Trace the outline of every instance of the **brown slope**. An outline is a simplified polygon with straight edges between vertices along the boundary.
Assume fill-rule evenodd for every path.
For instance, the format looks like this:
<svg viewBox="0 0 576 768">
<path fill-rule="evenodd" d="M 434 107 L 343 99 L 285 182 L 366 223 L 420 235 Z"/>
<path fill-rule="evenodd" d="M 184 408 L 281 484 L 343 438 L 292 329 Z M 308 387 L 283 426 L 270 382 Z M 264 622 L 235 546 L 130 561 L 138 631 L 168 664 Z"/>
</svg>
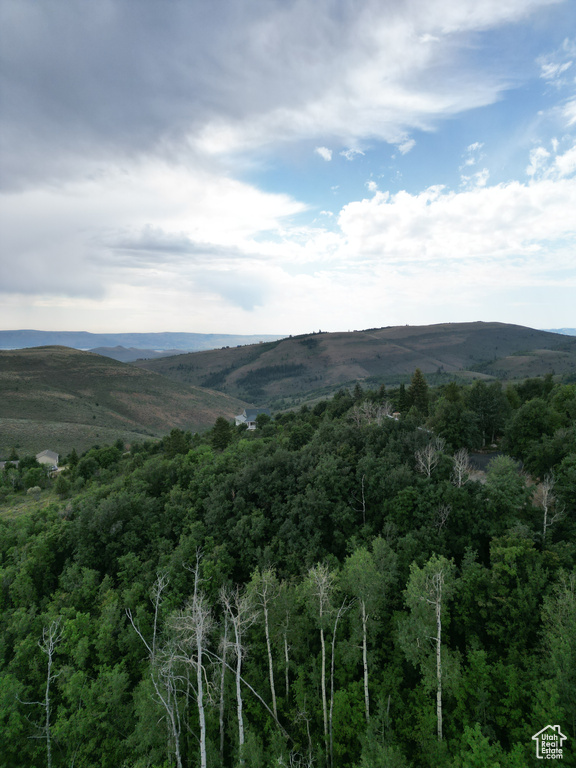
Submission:
<svg viewBox="0 0 576 768">
<path fill-rule="evenodd" d="M 22 433 L 28 434 L 31 424 L 57 435 L 73 430 L 70 425 L 83 425 L 91 428 L 85 433 L 92 435 L 97 426 L 105 436 L 111 430 L 148 435 L 161 435 L 176 427 L 195 431 L 212 425 L 219 415 L 232 416 L 244 407 L 243 403 L 222 393 L 185 385 L 154 373 L 95 354 L 62 347 L 42 347 L 15 351 L 0 351 L 0 450 L 15 444 L 16 422 L 22 421 Z"/>
<path fill-rule="evenodd" d="M 138 366 L 190 384 L 209 386 L 253 402 L 265 402 L 275 398 L 301 394 L 325 387 L 332 387 L 373 376 L 382 379 L 410 374 L 418 367 L 426 373 L 462 371 L 480 367 L 495 359 L 508 356 L 523 350 L 554 349 L 568 343 L 565 336 L 515 325 L 477 322 L 441 324 L 426 326 L 401 326 L 350 332 L 326 333 L 293 337 L 270 343 L 187 354 L 163 360 L 137 362 Z"/>
</svg>

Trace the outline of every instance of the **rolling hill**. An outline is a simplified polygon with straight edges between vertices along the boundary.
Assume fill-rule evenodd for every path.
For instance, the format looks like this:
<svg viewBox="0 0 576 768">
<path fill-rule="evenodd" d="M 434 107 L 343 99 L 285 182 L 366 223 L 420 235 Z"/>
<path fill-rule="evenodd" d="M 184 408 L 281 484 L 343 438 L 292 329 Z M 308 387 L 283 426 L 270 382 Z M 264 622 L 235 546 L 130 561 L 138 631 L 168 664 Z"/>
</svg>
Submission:
<svg viewBox="0 0 576 768">
<path fill-rule="evenodd" d="M 373 383 L 397 384 L 417 368 L 428 374 L 445 373 L 468 377 L 507 378 L 542 375 L 553 369 L 558 373 L 576 372 L 576 339 L 553 333 L 510 324 L 477 322 L 444 324 L 425 326 L 401 326 L 350 332 L 322 333 L 291 337 L 269 343 L 195 353 L 151 361 L 139 361 L 135 366 L 160 373 L 183 383 L 213 388 L 256 404 L 287 404 L 315 392 L 328 394 L 343 385 L 366 380 Z"/>
<path fill-rule="evenodd" d="M 51 346 L 12 351 L 0 351 L 0 456 L 5 456 L 13 446 L 21 452 L 34 452 L 49 448 L 63 454 L 74 448 L 82 450 L 98 442 L 109 443 L 120 437 L 127 442 L 164 434 L 174 427 L 197 430 L 211 426 L 219 415 L 230 417 L 244 408 L 244 403 L 219 392 L 210 391 L 180 383 L 154 373 L 101 356 L 64 347 Z"/>
<path fill-rule="evenodd" d="M 105 354 L 108 349 L 120 346 L 146 351 L 193 351 L 213 349 L 224 346 L 258 343 L 260 341 L 270 341 L 278 339 L 281 335 L 267 335 L 209 334 L 178 332 L 152 333 L 95 333 L 76 331 L 43 331 L 23 330 L 0 330 L 0 349 L 17 349 L 44 346 L 65 346 L 83 350 L 93 351 L 97 348 L 102 348 L 101 354 Z"/>
</svg>

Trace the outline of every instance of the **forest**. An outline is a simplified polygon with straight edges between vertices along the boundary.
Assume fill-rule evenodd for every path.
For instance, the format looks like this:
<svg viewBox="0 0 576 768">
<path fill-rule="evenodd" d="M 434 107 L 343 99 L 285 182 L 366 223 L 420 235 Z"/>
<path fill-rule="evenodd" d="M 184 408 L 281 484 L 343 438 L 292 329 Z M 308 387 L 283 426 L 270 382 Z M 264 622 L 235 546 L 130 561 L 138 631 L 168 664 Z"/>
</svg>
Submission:
<svg viewBox="0 0 576 768">
<path fill-rule="evenodd" d="M 562 764 L 576 766 L 576 386 L 551 375 L 518 383 L 452 382 L 432 389 L 418 369 L 407 386 L 369 390 L 356 385 L 312 406 L 259 419 L 254 433 L 220 419 L 202 435 L 174 429 L 161 440 L 98 446 L 64 458 L 65 469 L 52 478 L 28 456 L 4 467 L 0 481 L 0 768 L 42 767 L 177 768 L 272 768 L 524 768 L 537 763 L 534 735 L 548 725 L 559 725 L 564 736 Z M 30 502 L 23 512 L 11 513 L 18 498 Z"/>
</svg>

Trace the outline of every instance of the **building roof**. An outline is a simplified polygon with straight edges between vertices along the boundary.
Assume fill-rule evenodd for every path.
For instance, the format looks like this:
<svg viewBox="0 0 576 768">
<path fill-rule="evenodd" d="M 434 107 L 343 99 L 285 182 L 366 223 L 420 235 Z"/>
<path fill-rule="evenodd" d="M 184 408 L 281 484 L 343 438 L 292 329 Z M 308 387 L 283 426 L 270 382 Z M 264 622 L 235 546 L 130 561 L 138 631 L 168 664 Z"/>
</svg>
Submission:
<svg viewBox="0 0 576 768">
<path fill-rule="evenodd" d="M 58 463 L 59 455 L 51 450 L 44 450 L 36 455 L 36 460 L 40 462 L 43 458 L 50 461 L 56 465 Z"/>
</svg>

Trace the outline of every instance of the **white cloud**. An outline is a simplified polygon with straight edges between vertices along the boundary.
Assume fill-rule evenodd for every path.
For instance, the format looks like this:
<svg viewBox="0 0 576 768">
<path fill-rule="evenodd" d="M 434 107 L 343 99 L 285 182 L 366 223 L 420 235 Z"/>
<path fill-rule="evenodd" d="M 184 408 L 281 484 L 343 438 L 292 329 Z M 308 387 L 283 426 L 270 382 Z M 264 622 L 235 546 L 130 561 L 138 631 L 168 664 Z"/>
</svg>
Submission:
<svg viewBox="0 0 576 768">
<path fill-rule="evenodd" d="M 366 154 L 362 150 L 355 148 L 350 148 L 340 152 L 340 155 L 344 157 L 349 161 L 353 161 L 357 156 L 363 156 Z"/>
<path fill-rule="evenodd" d="M 366 186 L 369 191 L 372 192 L 377 192 L 378 190 L 378 186 L 376 182 L 372 180 L 370 180 L 366 182 Z"/>
<path fill-rule="evenodd" d="M 530 164 L 527 169 L 527 173 L 531 178 L 554 179 L 561 179 L 573 175 L 576 171 L 576 142 L 563 152 L 558 152 L 560 144 L 557 139 L 552 139 L 551 144 L 553 151 L 552 153 L 545 148 L 541 146 L 534 148 L 530 154 Z"/>
<path fill-rule="evenodd" d="M 543 62 L 541 66 L 541 78 L 548 80 L 556 80 L 573 65 L 572 60 L 561 64 L 548 62 Z"/>
<path fill-rule="evenodd" d="M 323 159 L 328 162 L 332 160 L 332 150 L 325 147 L 321 146 L 314 149 L 315 153 L 319 155 Z"/>
<path fill-rule="evenodd" d="M 402 155 L 409 153 L 416 143 L 414 139 L 408 139 L 398 144 L 398 149 Z"/>
<path fill-rule="evenodd" d="M 531 178 L 539 175 L 543 169 L 547 167 L 548 161 L 550 157 L 550 152 L 543 147 L 538 147 L 531 150 L 530 155 L 530 165 L 527 167 L 526 172 Z"/>
<path fill-rule="evenodd" d="M 576 97 L 567 103 L 564 108 L 564 116 L 567 122 L 568 126 L 576 125 Z"/>
<path fill-rule="evenodd" d="M 486 187 L 490 174 L 488 169 L 485 168 L 469 176 L 463 175 L 461 177 L 461 187 L 465 189 L 471 189 L 481 187 Z"/>
<path fill-rule="evenodd" d="M 540 262 L 549 268 L 560 267 L 552 261 L 552 250 L 556 254 L 557 244 L 565 238 L 571 244 L 576 236 L 576 221 L 573 215 L 576 204 L 576 179 L 544 180 L 525 185 L 518 182 L 476 188 L 456 193 L 440 187 L 432 187 L 417 195 L 400 192 L 394 195 L 379 192 L 371 199 L 349 204 L 342 209 L 339 221 L 348 252 L 357 254 L 365 263 L 395 265 L 465 262 L 471 259 L 504 264 L 511 258 L 523 263 L 531 262 L 536 253 Z"/>
</svg>

